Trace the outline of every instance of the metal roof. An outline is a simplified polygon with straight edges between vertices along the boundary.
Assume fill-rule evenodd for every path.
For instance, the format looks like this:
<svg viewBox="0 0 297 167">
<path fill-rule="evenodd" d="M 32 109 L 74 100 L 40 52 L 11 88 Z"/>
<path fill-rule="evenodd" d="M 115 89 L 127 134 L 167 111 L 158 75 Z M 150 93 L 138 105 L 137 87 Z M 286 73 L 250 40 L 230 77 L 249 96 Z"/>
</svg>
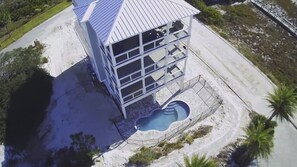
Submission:
<svg viewBox="0 0 297 167">
<path fill-rule="evenodd" d="M 75 8 L 72 10 L 74 11 L 76 15 L 78 20 L 81 21 L 82 21 L 82 19 L 84 16 L 88 8 L 88 6 L 83 6 Z"/>
<path fill-rule="evenodd" d="M 198 14 L 200 10 L 198 10 L 183 0 L 98 0 L 90 3 L 95 3 L 96 6 L 91 10 L 84 12 L 89 17 L 84 17 L 91 25 L 97 34 L 99 39 L 106 45 L 108 44 L 117 42 L 133 36 L 140 33 L 165 24 L 169 22 L 177 20 L 188 16 Z"/>
<path fill-rule="evenodd" d="M 74 0 L 75 4 L 77 4 L 78 7 L 88 5 L 93 1 L 95 0 Z"/>
</svg>

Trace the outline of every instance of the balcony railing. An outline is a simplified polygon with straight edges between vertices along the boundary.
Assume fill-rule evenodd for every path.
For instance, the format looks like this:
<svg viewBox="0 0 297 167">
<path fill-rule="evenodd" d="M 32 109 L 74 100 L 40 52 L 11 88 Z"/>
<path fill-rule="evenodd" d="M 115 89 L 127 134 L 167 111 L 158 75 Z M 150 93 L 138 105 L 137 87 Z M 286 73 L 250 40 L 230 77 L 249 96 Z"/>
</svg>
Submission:
<svg viewBox="0 0 297 167">
<path fill-rule="evenodd" d="M 157 62 L 146 67 L 145 67 L 144 71 L 145 69 L 145 73 L 146 75 L 151 73 L 165 66 L 165 62 L 166 61 L 162 60 L 158 62 Z"/>
<path fill-rule="evenodd" d="M 186 56 L 185 51 L 184 51 L 177 53 L 171 56 L 169 56 L 168 60 L 169 58 L 168 65 L 178 62 L 177 61 L 183 60 L 182 59 L 186 58 Z"/>
<path fill-rule="evenodd" d="M 138 46 L 137 48 L 134 48 L 119 55 L 115 56 L 116 64 L 117 65 L 118 65 L 134 58 L 140 55 L 140 51 Z"/>
<path fill-rule="evenodd" d="M 142 88 L 130 94 L 123 97 L 123 99 L 124 103 L 128 102 L 136 98 L 141 96 L 142 94 L 143 96 L 143 92 Z"/>
<path fill-rule="evenodd" d="M 164 80 L 164 78 L 163 78 L 160 80 L 154 82 L 146 86 L 145 89 L 147 93 L 157 89 L 158 88 L 164 85 L 169 82 L 170 82 L 181 77 L 182 75 L 183 77 L 183 73 L 182 71 L 178 71 L 172 74 L 168 74 L 170 75 L 164 77 L 169 78 L 166 82 L 166 83 L 162 82 L 159 81 Z M 141 89 L 143 88 L 139 89 L 134 92 L 123 97 L 124 104 L 125 103 L 126 103 L 139 97 L 143 95 L 143 90 Z"/>
<path fill-rule="evenodd" d="M 188 31 L 187 33 L 188 29 L 184 28 L 184 29 L 177 31 L 172 34 L 169 35 L 169 43 L 173 42 L 178 40 L 189 36 Z"/>
<path fill-rule="evenodd" d="M 159 38 L 148 43 L 144 45 L 144 52 L 146 53 L 154 49 L 165 45 L 165 38 L 163 37 L 164 38 Z"/>
<path fill-rule="evenodd" d="M 132 73 L 127 76 L 120 78 L 120 84 L 123 85 L 127 84 L 137 79 L 141 78 L 142 74 L 141 76 L 141 70 L 137 70 L 139 71 L 136 71 Z"/>
</svg>

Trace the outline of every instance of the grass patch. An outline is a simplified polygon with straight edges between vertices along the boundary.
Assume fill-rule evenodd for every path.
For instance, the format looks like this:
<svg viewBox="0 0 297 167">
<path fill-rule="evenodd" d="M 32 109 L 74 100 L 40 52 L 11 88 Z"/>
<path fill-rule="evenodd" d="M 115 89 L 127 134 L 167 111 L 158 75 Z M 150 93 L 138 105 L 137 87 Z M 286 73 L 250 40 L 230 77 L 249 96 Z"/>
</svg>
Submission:
<svg viewBox="0 0 297 167">
<path fill-rule="evenodd" d="M 0 50 L 1 50 L 8 46 L 15 41 L 20 38 L 26 33 L 33 29 L 35 27 L 39 25 L 50 18 L 63 10 L 68 7 L 72 4 L 71 2 L 63 1 L 45 12 L 32 18 L 31 20 L 17 29 L 15 31 L 11 32 L 11 37 L 7 38 L 2 41 L 0 41 Z"/>
<path fill-rule="evenodd" d="M 150 148 L 144 147 L 143 147 L 135 154 L 129 158 L 129 164 L 140 165 L 149 165 L 155 160 L 161 157 L 162 156 L 166 156 L 173 151 L 176 150 L 183 148 L 183 147 L 185 143 L 189 144 L 193 143 L 195 139 L 200 138 L 206 135 L 212 130 L 212 126 L 202 126 L 197 129 L 198 130 L 191 131 L 180 136 L 176 141 L 177 142 L 169 142 L 171 143 L 164 141 L 160 142 L 157 146 L 149 147 Z"/>
</svg>

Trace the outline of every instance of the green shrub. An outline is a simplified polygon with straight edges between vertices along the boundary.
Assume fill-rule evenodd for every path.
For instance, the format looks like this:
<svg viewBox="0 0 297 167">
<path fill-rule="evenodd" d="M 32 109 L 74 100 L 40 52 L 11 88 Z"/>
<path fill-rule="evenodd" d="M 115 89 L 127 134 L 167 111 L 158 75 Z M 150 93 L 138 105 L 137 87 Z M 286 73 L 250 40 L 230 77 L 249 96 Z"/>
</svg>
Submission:
<svg viewBox="0 0 297 167">
<path fill-rule="evenodd" d="M 180 149 L 183 147 L 183 143 L 180 141 L 176 141 L 178 142 L 170 143 L 166 143 L 164 147 L 162 149 L 162 155 L 166 156 L 167 155 L 171 152 L 175 150 Z"/>
<path fill-rule="evenodd" d="M 219 35 L 225 39 L 228 40 L 229 39 L 229 35 L 224 32 L 219 32 Z"/>
<path fill-rule="evenodd" d="M 185 139 L 185 143 L 188 143 L 190 146 L 194 141 L 194 139 L 192 135 L 190 134 L 188 134 Z"/>
<path fill-rule="evenodd" d="M 204 136 L 211 132 L 211 131 L 213 127 L 211 126 L 202 126 L 198 128 L 199 129 L 193 132 L 193 137 L 194 139 L 203 137 Z"/>
<path fill-rule="evenodd" d="M 162 147 L 168 142 L 165 141 L 163 141 L 159 143 L 158 146 L 158 147 Z"/>
<path fill-rule="evenodd" d="M 129 162 L 130 164 L 141 165 L 149 165 L 156 159 L 157 159 L 163 155 L 157 151 L 153 150 L 153 149 L 145 147 L 142 147 L 139 152 L 135 154 L 129 158 Z"/>
<path fill-rule="evenodd" d="M 232 23 L 234 22 L 243 23 L 248 25 L 253 26 L 257 23 L 257 19 L 256 15 L 257 15 L 251 8 L 250 6 L 243 4 L 242 5 L 226 6 L 226 13 L 224 16 L 224 17 L 227 21 Z"/>
<path fill-rule="evenodd" d="M 211 7 L 206 6 L 206 4 L 201 0 L 193 0 L 193 2 L 194 6 L 198 8 L 201 12 L 199 13 L 197 17 L 198 19 L 206 24 L 213 25 L 219 25 L 223 24 L 224 20 L 223 17 L 220 12 L 215 9 Z"/>
<path fill-rule="evenodd" d="M 41 62 L 43 64 L 48 63 L 48 59 L 46 57 L 42 57 Z"/>
</svg>

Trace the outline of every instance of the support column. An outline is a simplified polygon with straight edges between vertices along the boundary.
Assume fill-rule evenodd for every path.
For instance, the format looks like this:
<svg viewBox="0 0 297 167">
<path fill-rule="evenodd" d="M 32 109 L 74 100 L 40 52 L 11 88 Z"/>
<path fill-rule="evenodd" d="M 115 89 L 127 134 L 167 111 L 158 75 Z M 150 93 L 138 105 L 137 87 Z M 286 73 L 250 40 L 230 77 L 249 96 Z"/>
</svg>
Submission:
<svg viewBox="0 0 297 167">
<path fill-rule="evenodd" d="M 156 92 L 154 92 L 153 95 L 153 103 L 156 104 Z"/>
<path fill-rule="evenodd" d="M 167 76 L 168 60 L 168 51 L 169 35 L 170 35 L 169 30 L 169 25 L 173 23 L 171 22 L 170 22 L 166 24 L 166 29 L 165 44 L 166 44 L 165 51 L 165 64 L 164 62 L 165 66 L 165 71 L 164 84 L 168 83 L 167 82 Z"/>
<path fill-rule="evenodd" d="M 125 120 L 126 118 L 127 120 L 127 115 L 126 111 L 125 106 L 121 105 L 122 112 Z"/>
<path fill-rule="evenodd" d="M 112 44 L 109 44 L 110 52 L 111 56 L 110 54 L 112 62 L 112 66 L 116 66 L 115 56 L 113 52 L 113 48 Z"/>
<path fill-rule="evenodd" d="M 191 14 L 190 19 L 189 32 L 188 32 L 190 37 L 187 39 L 186 48 L 185 55 L 186 53 L 186 58 L 184 64 L 183 72 L 185 75 L 186 70 L 186 66 L 188 58 L 188 54 L 190 46 L 190 41 L 191 35 L 192 23 L 193 17 Z"/>
<path fill-rule="evenodd" d="M 141 59 L 140 58 L 141 62 L 141 67 L 142 83 L 142 88 L 143 94 L 146 94 L 145 81 L 145 75 L 144 62 L 144 58 L 143 54 L 144 54 L 143 44 L 142 33 L 140 33 L 139 36 L 140 51 Z"/>
<path fill-rule="evenodd" d="M 183 90 L 184 88 L 184 76 L 183 76 L 180 82 L 179 87 L 180 85 L 180 90 Z"/>
</svg>

